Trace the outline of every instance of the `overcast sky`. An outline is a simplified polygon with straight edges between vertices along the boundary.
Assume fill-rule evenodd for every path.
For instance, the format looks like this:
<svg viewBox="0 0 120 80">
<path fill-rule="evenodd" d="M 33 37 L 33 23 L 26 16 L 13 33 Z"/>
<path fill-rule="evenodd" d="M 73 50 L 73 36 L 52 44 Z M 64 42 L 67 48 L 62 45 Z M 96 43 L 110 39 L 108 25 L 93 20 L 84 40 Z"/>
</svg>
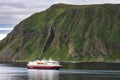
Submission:
<svg viewBox="0 0 120 80">
<path fill-rule="evenodd" d="M 52 5 L 52 4 L 61 3 L 74 4 L 79 5 L 92 4 L 96 4 L 111 3 L 115 3 L 119 4 L 120 2 L 120 0 L 0 0 L 0 40 L 4 38 L 14 27 L 17 24 L 24 19 L 28 17 L 34 13 L 42 11 L 46 9 Z"/>
</svg>

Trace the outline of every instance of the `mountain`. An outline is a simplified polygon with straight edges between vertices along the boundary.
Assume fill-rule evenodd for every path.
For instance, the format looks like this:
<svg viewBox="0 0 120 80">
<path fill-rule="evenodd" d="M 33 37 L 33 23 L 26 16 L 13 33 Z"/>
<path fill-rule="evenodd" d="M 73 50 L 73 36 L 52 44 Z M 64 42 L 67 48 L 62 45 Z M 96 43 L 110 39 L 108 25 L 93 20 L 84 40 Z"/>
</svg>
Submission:
<svg viewBox="0 0 120 80">
<path fill-rule="evenodd" d="M 37 58 L 43 59 L 44 58 L 50 58 L 61 61 L 100 61 L 119 62 L 120 60 L 120 8 L 120 4 L 110 4 L 90 5 L 77 5 L 59 4 L 55 4 L 46 10 L 32 15 L 15 26 L 14 30 L 10 33 L 8 34 L 6 38 L 1 41 L 0 42 L 0 60 L 4 60 L 17 61 L 15 60 L 23 61 L 34 60 Z"/>
</svg>

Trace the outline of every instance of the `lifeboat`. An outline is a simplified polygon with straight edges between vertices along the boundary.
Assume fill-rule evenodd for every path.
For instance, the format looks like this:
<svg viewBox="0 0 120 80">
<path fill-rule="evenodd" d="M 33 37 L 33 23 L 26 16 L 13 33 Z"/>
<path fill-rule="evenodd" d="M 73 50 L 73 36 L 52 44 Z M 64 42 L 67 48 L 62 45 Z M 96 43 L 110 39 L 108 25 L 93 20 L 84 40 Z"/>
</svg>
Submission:
<svg viewBox="0 0 120 80">
<path fill-rule="evenodd" d="M 49 60 L 39 60 L 28 62 L 27 67 L 29 69 L 60 69 L 61 67 L 61 66 L 58 61 L 55 61 L 51 59 Z"/>
</svg>

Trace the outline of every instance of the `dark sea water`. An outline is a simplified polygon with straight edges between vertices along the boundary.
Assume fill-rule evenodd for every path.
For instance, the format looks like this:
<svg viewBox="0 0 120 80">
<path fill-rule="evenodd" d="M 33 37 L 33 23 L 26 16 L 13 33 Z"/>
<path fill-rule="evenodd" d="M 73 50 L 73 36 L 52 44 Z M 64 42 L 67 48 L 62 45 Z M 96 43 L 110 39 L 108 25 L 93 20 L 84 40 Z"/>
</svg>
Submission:
<svg viewBox="0 0 120 80">
<path fill-rule="evenodd" d="M 7 64 L 1 63 L 0 66 L 0 80 L 120 80 L 120 65 L 118 62 L 117 64 L 113 63 L 107 63 L 109 64 L 105 63 L 79 63 L 75 64 L 69 63 L 61 63 L 63 67 L 59 70 L 47 70 L 31 69 L 27 69 L 26 67 L 26 63 L 11 63 Z"/>
</svg>

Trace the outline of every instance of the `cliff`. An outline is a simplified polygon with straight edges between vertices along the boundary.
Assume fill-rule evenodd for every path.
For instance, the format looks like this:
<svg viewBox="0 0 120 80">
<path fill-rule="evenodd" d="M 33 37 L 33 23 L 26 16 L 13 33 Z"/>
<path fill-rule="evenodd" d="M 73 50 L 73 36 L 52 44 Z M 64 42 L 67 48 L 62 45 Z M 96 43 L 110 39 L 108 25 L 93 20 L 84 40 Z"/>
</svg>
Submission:
<svg viewBox="0 0 120 80">
<path fill-rule="evenodd" d="M 6 38 L 1 41 L 0 42 L 0 60 L 8 60 L 12 61 L 19 60 L 33 60 L 37 58 L 48 58 L 50 57 L 57 60 L 64 61 L 110 61 L 119 62 L 120 60 L 120 36 L 119 38 L 120 32 L 120 4 L 112 4 L 92 5 L 75 5 L 59 4 L 55 4 L 46 10 L 32 15 L 15 26 L 14 30 L 10 33 L 8 34 Z"/>
</svg>

